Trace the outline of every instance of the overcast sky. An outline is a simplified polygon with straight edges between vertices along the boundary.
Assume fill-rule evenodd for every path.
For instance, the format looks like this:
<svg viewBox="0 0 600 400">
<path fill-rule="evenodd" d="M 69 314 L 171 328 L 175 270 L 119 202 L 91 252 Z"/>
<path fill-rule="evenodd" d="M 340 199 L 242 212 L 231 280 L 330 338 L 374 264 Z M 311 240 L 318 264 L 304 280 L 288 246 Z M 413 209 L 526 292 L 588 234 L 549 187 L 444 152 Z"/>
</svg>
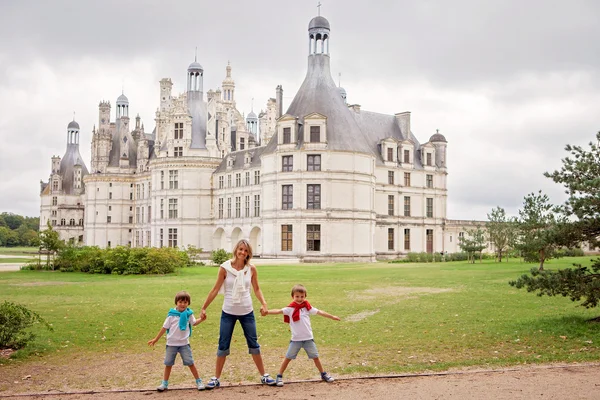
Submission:
<svg viewBox="0 0 600 400">
<path fill-rule="evenodd" d="M 586 145 L 600 128 L 600 2 L 592 0 L 523 0 L 386 1 L 322 0 L 321 14 L 332 24 L 330 46 L 332 74 L 348 92 L 348 102 L 361 104 L 362 109 L 386 114 L 412 111 L 411 129 L 422 144 L 438 129 L 448 139 L 448 217 L 452 219 L 484 219 L 493 207 L 500 206 L 515 216 L 526 193 L 543 189 L 556 204 L 564 200 L 563 188 L 541 175 L 560 167 L 566 143 Z M 123 89 L 130 102 L 130 116 L 140 115 L 147 131 L 154 129 L 154 114 L 159 102 L 159 79 L 170 76 L 176 94 L 185 90 L 186 68 L 194 59 L 194 50 L 205 71 L 204 92 L 221 86 L 228 60 L 231 64 L 238 108 L 247 114 L 253 108 L 257 114 L 280 83 L 284 88 L 284 112 L 305 77 L 308 46 L 307 29 L 310 19 L 317 15 L 317 1 L 293 0 L 218 1 L 106 0 L 101 1 L 61 0 L 46 1 L 0 0 L 0 210 L 31 216 L 39 216 L 39 180 L 48 181 L 52 156 L 66 153 L 66 127 L 74 115 L 81 127 L 80 152 L 90 169 L 91 130 L 98 121 L 98 101 L 110 99 L 112 106 Z"/>
</svg>

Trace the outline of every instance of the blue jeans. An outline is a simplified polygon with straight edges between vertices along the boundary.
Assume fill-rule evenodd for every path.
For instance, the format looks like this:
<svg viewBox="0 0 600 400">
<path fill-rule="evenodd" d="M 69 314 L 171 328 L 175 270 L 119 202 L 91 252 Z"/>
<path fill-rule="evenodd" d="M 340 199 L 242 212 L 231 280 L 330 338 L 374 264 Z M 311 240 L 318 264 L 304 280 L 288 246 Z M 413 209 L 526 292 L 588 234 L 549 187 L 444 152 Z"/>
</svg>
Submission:
<svg viewBox="0 0 600 400">
<path fill-rule="evenodd" d="M 230 353 L 230 344 L 236 322 L 239 320 L 243 330 L 249 350 L 249 354 L 260 354 L 260 346 L 257 340 L 256 322 L 253 311 L 245 315 L 232 315 L 222 311 L 220 326 L 220 332 L 217 356 L 219 357 L 228 356 Z"/>
<path fill-rule="evenodd" d="M 318 358 L 318 351 L 316 345 L 312 339 L 311 340 L 301 341 L 290 341 L 287 353 L 286 352 L 285 358 L 292 360 L 295 359 L 301 349 L 304 348 L 307 354 L 309 359 L 313 359 Z"/>
<path fill-rule="evenodd" d="M 179 353 L 182 359 L 184 366 L 190 366 L 194 364 L 194 362 L 190 345 L 189 344 L 184 346 L 172 346 L 166 345 L 166 353 L 164 363 L 167 366 L 173 366 L 175 362 L 176 355 Z"/>
</svg>

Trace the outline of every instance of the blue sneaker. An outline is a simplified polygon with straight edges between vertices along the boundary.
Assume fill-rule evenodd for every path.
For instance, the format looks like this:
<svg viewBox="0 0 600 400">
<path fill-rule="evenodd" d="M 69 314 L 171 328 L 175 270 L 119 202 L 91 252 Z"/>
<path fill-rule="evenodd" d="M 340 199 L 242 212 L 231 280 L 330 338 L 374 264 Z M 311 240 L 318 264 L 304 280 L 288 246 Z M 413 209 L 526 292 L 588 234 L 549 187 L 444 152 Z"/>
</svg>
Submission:
<svg viewBox="0 0 600 400">
<path fill-rule="evenodd" d="M 196 380 L 196 386 L 199 391 L 205 390 L 205 386 L 202 381 L 200 378 Z"/>
<path fill-rule="evenodd" d="M 275 385 L 276 384 L 276 380 L 271 377 L 270 374 L 264 374 L 261 378 L 261 383 L 264 384 L 271 386 Z"/>
<path fill-rule="evenodd" d="M 162 381 L 160 385 L 161 386 L 158 386 L 156 390 L 159 392 L 162 392 L 168 389 L 168 382 L 164 381 Z"/>
<path fill-rule="evenodd" d="M 334 382 L 334 378 L 330 376 L 327 372 L 323 372 L 322 374 L 321 372 L 321 379 L 324 381 L 329 383 Z"/>
<path fill-rule="evenodd" d="M 220 386 L 220 382 L 218 378 L 214 377 L 212 377 L 209 382 L 205 385 L 205 388 L 209 390 L 216 388 Z"/>
</svg>

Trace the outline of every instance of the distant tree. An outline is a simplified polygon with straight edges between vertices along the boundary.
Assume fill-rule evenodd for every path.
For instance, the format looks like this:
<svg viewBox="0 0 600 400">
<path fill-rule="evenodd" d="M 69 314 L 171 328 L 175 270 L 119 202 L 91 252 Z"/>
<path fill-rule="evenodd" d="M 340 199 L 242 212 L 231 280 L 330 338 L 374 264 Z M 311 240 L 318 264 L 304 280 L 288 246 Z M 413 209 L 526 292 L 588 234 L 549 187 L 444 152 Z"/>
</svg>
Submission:
<svg viewBox="0 0 600 400">
<path fill-rule="evenodd" d="M 4 212 L 0 215 L 2 215 L 3 219 L 11 230 L 15 230 L 19 228 L 25 221 L 25 219 L 23 216 L 11 213 Z"/>
<path fill-rule="evenodd" d="M 479 253 L 480 263 L 482 256 L 482 252 L 486 247 L 486 242 L 487 240 L 485 231 L 481 227 L 477 227 L 476 229 L 471 230 L 467 230 L 465 235 L 459 238 L 458 244 L 462 251 L 467 253 L 470 261 L 474 264 L 474 254 Z"/>
<path fill-rule="evenodd" d="M 59 233 L 53 229 L 49 221 L 46 229 L 40 232 L 40 246 L 41 250 L 45 250 L 47 254 L 46 261 L 46 267 L 49 268 L 49 264 L 50 256 L 55 253 L 59 250 L 64 246 L 64 242 L 60 238 Z"/>
<path fill-rule="evenodd" d="M 491 214 L 487 214 L 488 220 L 486 227 L 490 242 L 494 245 L 496 252 L 496 256 L 500 263 L 502 260 L 502 256 L 514 245 L 516 234 L 516 228 L 515 219 L 507 217 L 504 209 L 500 207 L 492 209 Z"/>
<path fill-rule="evenodd" d="M 28 226 L 27 227 L 36 232 L 40 231 L 39 230 L 39 227 L 40 221 L 39 217 L 25 217 L 25 219 L 24 224 Z"/>
</svg>

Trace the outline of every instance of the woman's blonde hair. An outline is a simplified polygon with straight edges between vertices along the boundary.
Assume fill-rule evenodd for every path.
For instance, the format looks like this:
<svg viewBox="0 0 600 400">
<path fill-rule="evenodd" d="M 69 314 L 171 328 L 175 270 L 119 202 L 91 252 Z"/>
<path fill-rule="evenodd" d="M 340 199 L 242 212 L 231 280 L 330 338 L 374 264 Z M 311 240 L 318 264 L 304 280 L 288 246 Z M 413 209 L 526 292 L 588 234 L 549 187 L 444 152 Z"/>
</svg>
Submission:
<svg viewBox="0 0 600 400">
<path fill-rule="evenodd" d="M 253 253 L 252 248 L 248 240 L 244 239 L 240 239 L 236 244 L 233 249 L 233 258 L 235 261 L 236 257 L 236 253 L 240 246 L 245 245 L 248 251 L 248 255 L 246 257 L 245 261 L 245 265 L 247 265 L 252 257 Z"/>
</svg>

